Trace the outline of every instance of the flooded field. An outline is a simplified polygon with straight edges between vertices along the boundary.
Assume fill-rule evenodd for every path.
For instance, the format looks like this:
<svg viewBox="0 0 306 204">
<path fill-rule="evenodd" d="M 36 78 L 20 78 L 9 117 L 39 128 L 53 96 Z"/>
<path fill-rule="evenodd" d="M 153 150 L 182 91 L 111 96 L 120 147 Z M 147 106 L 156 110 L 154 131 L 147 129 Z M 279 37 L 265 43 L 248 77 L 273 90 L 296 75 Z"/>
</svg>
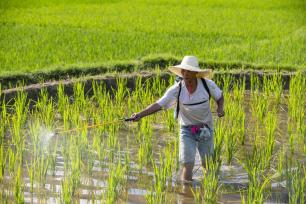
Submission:
<svg viewBox="0 0 306 204">
<path fill-rule="evenodd" d="M 137 79 L 135 90 L 128 90 L 124 79 L 117 79 L 117 89 L 107 91 L 104 84 L 93 83 L 93 96 L 88 96 L 84 91 L 84 86 L 81 82 L 74 85 L 74 96 L 66 96 L 64 86 L 59 86 L 57 99 L 50 98 L 45 89 L 41 90 L 40 96 L 31 109 L 25 92 L 20 92 L 14 100 L 1 104 L 0 127 L 0 199 L 5 203 L 179 203 L 297 203 L 305 203 L 305 159 L 306 148 L 305 143 L 306 127 L 305 123 L 306 81 L 305 76 L 298 74 L 291 79 L 289 91 L 283 91 L 281 79 L 278 75 L 265 77 L 262 84 L 255 76 L 251 78 L 251 90 L 245 90 L 244 80 L 236 81 L 227 76 L 216 79 L 216 84 L 222 84 L 225 101 L 225 118 L 217 118 L 215 113 L 216 105 L 211 101 L 215 125 L 214 139 L 215 143 L 214 155 L 208 162 L 210 169 L 203 171 L 201 167 L 198 154 L 193 173 L 194 181 L 184 186 L 178 179 L 180 171 L 178 160 L 178 136 L 179 128 L 173 114 L 173 110 L 163 111 L 136 122 L 127 122 L 123 119 L 144 108 L 159 98 L 167 88 L 164 81 L 159 77 L 145 81 Z"/>
</svg>

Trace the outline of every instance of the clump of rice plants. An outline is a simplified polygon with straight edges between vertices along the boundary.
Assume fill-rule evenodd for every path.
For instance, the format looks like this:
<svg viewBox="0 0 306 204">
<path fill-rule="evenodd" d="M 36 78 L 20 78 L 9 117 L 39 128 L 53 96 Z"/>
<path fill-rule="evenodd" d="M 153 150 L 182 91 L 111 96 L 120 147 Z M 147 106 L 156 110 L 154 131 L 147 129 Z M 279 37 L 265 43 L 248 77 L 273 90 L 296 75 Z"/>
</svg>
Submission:
<svg viewBox="0 0 306 204">
<path fill-rule="evenodd" d="M 286 179 L 286 185 L 289 196 L 289 202 L 290 204 L 297 203 L 305 203 L 305 193 L 304 191 L 305 187 L 306 171 L 305 167 L 300 161 L 294 162 L 293 162 L 292 158 L 288 158 L 285 163 L 286 167 L 285 171 Z"/>
<path fill-rule="evenodd" d="M 290 82 L 289 90 L 288 109 L 288 125 L 289 141 L 291 152 L 294 153 L 296 146 L 299 148 L 304 148 L 305 145 L 303 136 L 306 134 L 305 119 L 304 114 L 305 116 L 305 106 L 304 106 L 306 98 L 306 94 L 304 90 L 306 85 L 306 78 L 301 74 L 303 73 L 299 72 L 294 76 L 293 76 Z"/>
</svg>

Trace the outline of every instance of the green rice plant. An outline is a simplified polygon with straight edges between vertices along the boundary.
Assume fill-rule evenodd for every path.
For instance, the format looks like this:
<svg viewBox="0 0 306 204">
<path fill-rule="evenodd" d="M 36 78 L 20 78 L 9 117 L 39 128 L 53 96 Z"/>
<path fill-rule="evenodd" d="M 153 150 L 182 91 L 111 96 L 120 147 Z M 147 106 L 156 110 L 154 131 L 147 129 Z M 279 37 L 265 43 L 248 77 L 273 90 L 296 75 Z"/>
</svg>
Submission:
<svg viewBox="0 0 306 204">
<path fill-rule="evenodd" d="M 18 158 L 17 153 L 15 153 L 13 149 L 10 146 L 7 151 L 8 153 L 7 152 L 8 156 L 8 171 L 9 173 L 13 173 L 15 169 L 15 167 L 18 161 Z"/>
<path fill-rule="evenodd" d="M 194 191 L 193 187 L 192 189 L 191 187 L 191 191 L 194 197 L 195 201 L 196 204 L 200 204 L 204 203 L 203 199 L 202 198 L 202 190 L 201 186 L 196 186 Z"/>
<path fill-rule="evenodd" d="M 225 98 L 228 98 L 226 97 L 227 95 L 225 94 L 229 93 L 229 92 L 231 88 L 231 81 L 233 81 L 231 76 L 229 75 L 223 75 L 222 78 L 223 86 L 223 90 L 224 94 L 223 92 Z"/>
<path fill-rule="evenodd" d="M 275 135 L 277 126 L 277 122 L 276 113 L 272 112 L 268 112 L 266 117 L 265 120 L 265 129 L 266 133 L 265 144 L 265 155 L 264 153 L 266 165 L 269 167 L 270 165 L 271 157 L 272 157 L 275 144 Z"/>
<path fill-rule="evenodd" d="M 64 112 L 65 111 L 67 106 L 68 106 L 69 102 L 68 96 L 65 93 L 64 85 L 61 82 L 58 86 L 57 91 L 57 103 L 58 111 L 62 116 Z"/>
<path fill-rule="evenodd" d="M 0 144 L 0 183 L 2 182 L 4 175 L 5 171 L 4 173 L 5 170 L 6 164 L 7 155 L 9 154 L 5 154 L 4 151 L 4 145 L 2 144 Z"/>
<path fill-rule="evenodd" d="M 13 144 L 17 146 L 18 149 L 23 149 L 25 140 L 25 136 L 21 132 L 22 127 L 24 126 L 26 121 L 29 103 L 28 105 L 27 100 L 27 94 L 24 92 L 22 91 L 17 93 L 17 97 L 15 99 L 14 105 L 13 107 L 15 112 L 14 113 L 11 118 L 11 122 L 10 131 L 12 139 Z"/>
<path fill-rule="evenodd" d="M 173 114 L 173 111 L 163 111 L 163 118 L 167 118 L 164 120 L 166 121 L 166 125 L 169 131 L 172 132 L 175 130 L 176 122 L 175 118 L 173 116 L 174 112 Z"/>
<path fill-rule="evenodd" d="M 273 100 L 274 102 L 274 103 L 273 107 L 276 108 L 278 107 L 281 101 L 281 98 L 283 90 L 283 86 L 282 77 L 280 73 L 276 73 L 269 77 L 270 76 L 264 76 L 263 81 L 263 92 L 266 94 L 270 101 Z"/>
<path fill-rule="evenodd" d="M 216 163 L 221 161 L 221 156 L 224 143 L 223 143 L 226 132 L 226 128 L 225 121 L 223 120 L 217 120 L 214 132 L 214 148 L 213 161 Z"/>
<path fill-rule="evenodd" d="M 39 183 L 43 186 L 45 185 L 46 181 L 47 171 L 49 166 L 49 162 L 48 158 L 46 158 L 45 154 L 43 154 L 39 157 L 41 158 L 37 158 L 36 165 L 36 174 L 38 183 Z"/>
<path fill-rule="evenodd" d="M 35 172 L 36 166 L 36 161 L 34 158 L 30 163 L 29 165 L 27 161 L 26 163 L 27 171 L 29 177 L 30 183 L 30 192 L 33 193 L 34 183 L 35 176 L 36 170 Z"/>
<path fill-rule="evenodd" d="M 36 108 L 36 112 L 37 116 L 41 121 L 44 126 L 49 129 L 52 129 L 55 115 L 54 109 L 54 105 L 52 97 L 50 98 L 49 98 L 47 90 L 44 88 L 42 89 L 41 90 L 38 99 L 38 100 L 35 106 Z"/>
<path fill-rule="evenodd" d="M 258 92 L 258 91 L 260 88 L 260 84 L 261 84 L 257 75 L 252 72 L 250 75 L 250 84 L 251 94 L 253 94 L 257 92 Z"/>
<path fill-rule="evenodd" d="M 146 193 L 146 198 L 147 202 L 160 203 L 164 203 L 166 198 L 166 192 L 167 182 L 169 178 L 168 175 L 169 177 L 169 172 L 171 172 L 172 166 L 172 157 L 170 151 L 169 147 L 167 151 L 166 149 L 166 156 L 164 160 L 160 153 L 159 158 L 159 167 L 153 158 L 151 162 L 153 167 L 154 175 L 153 189 L 147 194 Z"/>
<path fill-rule="evenodd" d="M 267 97 L 261 94 L 257 91 L 255 89 L 255 92 L 253 93 L 251 98 L 252 100 L 251 106 L 252 116 L 256 118 L 260 124 L 263 124 L 264 120 L 264 116 L 265 118 L 267 111 L 268 113 L 268 101 Z"/>
<path fill-rule="evenodd" d="M 89 148 L 88 147 L 87 154 L 87 171 L 88 175 L 92 176 L 94 164 L 95 159 L 93 151 Z"/>
<path fill-rule="evenodd" d="M 70 115 L 70 110 L 68 106 L 63 112 L 62 116 L 63 120 L 63 131 L 68 131 L 70 127 L 70 119 L 69 121 Z"/>
<path fill-rule="evenodd" d="M 304 143 L 304 139 L 303 134 L 304 136 L 306 132 L 305 121 L 305 109 L 304 102 L 306 99 L 306 95 L 304 89 L 306 85 L 306 77 L 300 72 L 299 71 L 296 75 L 291 78 L 289 88 L 290 96 L 289 94 L 288 105 L 288 125 L 289 141 L 292 153 L 293 151 L 294 153 L 295 145 L 293 141 L 297 140 L 297 144 L 299 144 L 303 148 L 305 144 Z"/>
<path fill-rule="evenodd" d="M 14 186 L 14 198 L 16 203 L 24 203 L 24 194 L 22 178 L 22 165 L 19 165 L 15 179 Z"/>
<path fill-rule="evenodd" d="M 208 170 L 207 172 L 204 168 L 203 171 L 204 177 L 202 181 L 202 189 L 204 196 L 203 194 L 203 199 L 204 203 L 215 203 L 217 202 L 220 186 L 218 183 L 218 176 L 221 165 L 221 160 L 217 161 L 214 161 L 214 160 L 210 158 L 211 159 L 206 160 L 206 166 L 209 166 Z"/>
<path fill-rule="evenodd" d="M 112 164 L 109 168 L 108 185 L 108 187 L 105 199 L 106 203 L 114 203 L 118 197 L 119 195 L 123 190 L 122 186 L 124 186 L 125 181 L 126 183 L 125 172 L 125 166 L 122 165 L 119 158 L 119 160 L 116 165 Z"/>
<path fill-rule="evenodd" d="M 6 131 L 9 118 L 7 114 L 7 107 L 5 101 L 3 101 L 1 107 L 0 124 L 0 145 L 3 144 Z"/>
<path fill-rule="evenodd" d="M 140 126 L 139 137 L 141 137 L 139 142 L 140 142 L 139 158 L 142 162 L 145 162 L 142 164 L 146 165 L 152 160 L 153 156 L 153 152 L 152 139 L 153 131 L 151 123 L 151 120 L 148 118 L 143 118 L 140 123 L 141 123 Z M 140 156 L 141 157 L 143 158 L 140 159 Z"/>
<path fill-rule="evenodd" d="M 125 98 L 128 93 L 127 84 L 127 80 L 124 78 L 117 78 L 116 80 L 117 88 L 115 91 L 113 88 L 114 96 L 114 100 L 116 104 L 121 105 L 122 105 L 125 100 Z"/>
<path fill-rule="evenodd" d="M 247 155 L 246 161 L 242 164 L 248 175 L 249 181 L 249 182 L 246 201 L 244 196 L 242 197 L 243 201 L 243 203 L 250 203 L 252 204 L 263 203 L 264 199 L 264 192 L 266 189 L 271 180 L 271 177 L 264 174 L 265 165 L 262 160 L 263 156 L 265 152 L 254 147 L 252 155 Z"/>
<path fill-rule="evenodd" d="M 48 155 L 49 167 L 50 171 L 51 171 L 53 176 L 55 176 L 56 164 L 57 154 L 58 142 L 58 138 L 56 138 L 56 140 L 54 144 L 52 144 L 53 151 L 51 148 L 50 150 L 50 154 Z"/>
<path fill-rule="evenodd" d="M 246 87 L 245 80 L 245 76 L 244 78 L 238 81 L 235 81 L 233 85 L 233 100 L 238 103 L 238 104 L 242 106 L 244 101 L 245 85 Z"/>
<path fill-rule="evenodd" d="M 234 155 L 237 151 L 238 137 L 240 132 L 239 131 L 239 126 L 237 126 L 238 122 L 234 120 L 230 120 L 232 121 L 229 121 L 226 128 L 227 128 L 227 130 L 224 134 L 225 150 L 227 161 L 228 164 L 231 164 L 232 160 L 234 157 Z M 230 115 L 229 117 L 231 117 Z"/>
<path fill-rule="evenodd" d="M 143 144 L 140 144 L 139 148 L 138 149 L 138 156 L 137 154 L 138 158 L 138 162 L 139 168 L 140 173 L 142 173 L 143 166 L 147 163 L 146 161 L 145 152 L 145 148 Z"/>
<path fill-rule="evenodd" d="M 87 105 L 85 95 L 84 83 L 80 82 L 78 82 L 74 84 L 73 89 L 74 104 L 75 108 L 79 108 L 79 110 L 84 110 L 86 107 L 86 103 Z"/>
<path fill-rule="evenodd" d="M 63 154 L 64 164 L 64 170 L 67 175 L 67 172 L 69 172 L 70 158 L 69 150 L 69 146 L 66 143 L 67 143 L 69 142 L 65 142 L 65 144 L 61 146 L 62 149 L 61 150 L 62 156 Z"/>
<path fill-rule="evenodd" d="M 81 160 L 82 155 L 79 147 L 77 138 L 72 138 L 71 141 L 69 148 L 69 152 L 71 164 L 71 166 L 69 178 L 71 187 L 71 192 L 73 196 L 80 184 L 81 168 L 82 161 Z"/>
<path fill-rule="evenodd" d="M 293 162 L 291 157 L 289 160 L 287 158 L 286 163 L 286 186 L 288 191 L 289 197 L 289 203 L 291 204 L 302 203 L 300 204 L 305 203 L 305 191 L 304 193 L 305 186 L 306 174 L 305 167 L 301 162 L 297 161 L 297 166 L 293 168 Z"/>
<path fill-rule="evenodd" d="M 67 177 L 63 179 L 61 183 L 61 202 L 65 203 L 66 204 L 70 204 L 72 201 L 72 195 L 73 197 L 72 190 L 72 186 L 70 184 L 70 179 Z"/>
<path fill-rule="evenodd" d="M 41 154 L 41 145 L 40 128 L 41 128 L 39 119 L 33 119 L 29 124 L 29 130 L 30 140 L 32 147 L 32 152 L 34 159 L 38 158 Z"/>
<path fill-rule="evenodd" d="M 127 177 L 127 179 L 130 173 L 131 167 L 130 166 L 131 160 L 129 151 L 128 150 L 125 154 L 124 160 L 125 166 L 125 173 Z"/>
<path fill-rule="evenodd" d="M 165 84 L 165 80 L 162 80 L 160 73 L 160 69 L 158 69 L 158 72 L 156 77 L 154 77 L 151 88 L 152 88 L 152 92 L 156 94 L 158 96 L 162 96 L 164 91 L 165 91 L 166 86 Z M 155 69 L 155 73 L 157 70 L 157 66 Z"/>
<path fill-rule="evenodd" d="M 111 126 L 110 128 L 109 126 L 110 132 L 108 132 L 107 139 L 107 149 L 109 150 L 108 154 L 109 152 L 109 160 L 112 161 L 114 160 L 115 152 L 117 147 L 119 143 L 118 142 L 118 136 L 116 134 L 117 131 L 114 129 L 117 129 L 113 126 Z"/>
<path fill-rule="evenodd" d="M 280 175 L 280 179 L 282 179 L 284 170 L 285 157 L 286 153 L 284 145 L 278 155 L 277 170 L 277 174 Z"/>
<path fill-rule="evenodd" d="M 105 159 L 106 154 L 105 149 L 105 145 L 102 140 L 100 135 L 96 134 L 94 134 L 93 139 L 92 147 L 93 145 L 93 150 L 96 151 L 97 156 L 100 164 L 101 169 L 103 169 L 103 166 Z"/>
<path fill-rule="evenodd" d="M 166 171 L 167 169 L 166 175 L 167 173 L 168 180 L 170 177 L 170 182 L 172 177 L 174 168 L 174 160 L 176 157 L 176 153 L 177 152 L 173 151 L 173 146 L 175 146 L 175 142 L 168 142 L 164 150 L 164 154 L 165 158 L 164 157 L 165 162 L 164 163 Z"/>
</svg>

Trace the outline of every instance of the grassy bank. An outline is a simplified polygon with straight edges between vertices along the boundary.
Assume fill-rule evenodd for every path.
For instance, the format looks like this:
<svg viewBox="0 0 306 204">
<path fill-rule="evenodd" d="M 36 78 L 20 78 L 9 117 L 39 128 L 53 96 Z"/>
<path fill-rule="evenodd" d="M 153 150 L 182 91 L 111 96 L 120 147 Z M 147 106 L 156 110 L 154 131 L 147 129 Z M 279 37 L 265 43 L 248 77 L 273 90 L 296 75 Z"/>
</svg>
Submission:
<svg viewBox="0 0 306 204">
<path fill-rule="evenodd" d="M 249 1 L 202 1 L 198 0 L 186 1 L 145 1 L 141 0 L 127 1 L 100 1 L 96 0 L 74 1 L 67 0 L 63 1 L 53 0 L 43 3 L 37 0 L 30 1 L 6 0 L 0 2 L 0 75 L 61 69 L 74 65 L 83 69 L 88 64 L 103 64 L 107 62 L 137 60 L 152 54 L 162 54 L 181 57 L 187 54 L 197 55 L 201 61 L 249 64 L 257 66 L 261 65 L 279 67 L 305 67 L 305 62 L 302 53 L 305 53 L 305 24 L 304 5 L 302 1 L 290 1 L 286 0 L 276 1 L 261 1 L 257 0 Z"/>
</svg>

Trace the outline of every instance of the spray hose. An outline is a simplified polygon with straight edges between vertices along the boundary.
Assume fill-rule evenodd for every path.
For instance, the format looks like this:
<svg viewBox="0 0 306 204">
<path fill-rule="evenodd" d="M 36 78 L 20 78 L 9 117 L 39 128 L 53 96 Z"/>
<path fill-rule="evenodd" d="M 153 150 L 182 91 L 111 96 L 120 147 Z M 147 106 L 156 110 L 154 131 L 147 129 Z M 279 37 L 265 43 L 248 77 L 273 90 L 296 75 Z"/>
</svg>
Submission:
<svg viewBox="0 0 306 204">
<path fill-rule="evenodd" d="M 131 118 L 120 118 L 122 119 L 117 119 L 113 121 L 109 121 L 102 123 L 90 125 L 86 126 L 87 127 L 76 128 L 65 130 L 60 130 L 55 132 L 55 134 L 64 133 L 74 132 L 82 130 L 85 128 L 86 129 L 90 129 L 98 127 L 109 124 L 112 124 L 124 122 L 129 122 L 134 120 Z"/>
</svg>

